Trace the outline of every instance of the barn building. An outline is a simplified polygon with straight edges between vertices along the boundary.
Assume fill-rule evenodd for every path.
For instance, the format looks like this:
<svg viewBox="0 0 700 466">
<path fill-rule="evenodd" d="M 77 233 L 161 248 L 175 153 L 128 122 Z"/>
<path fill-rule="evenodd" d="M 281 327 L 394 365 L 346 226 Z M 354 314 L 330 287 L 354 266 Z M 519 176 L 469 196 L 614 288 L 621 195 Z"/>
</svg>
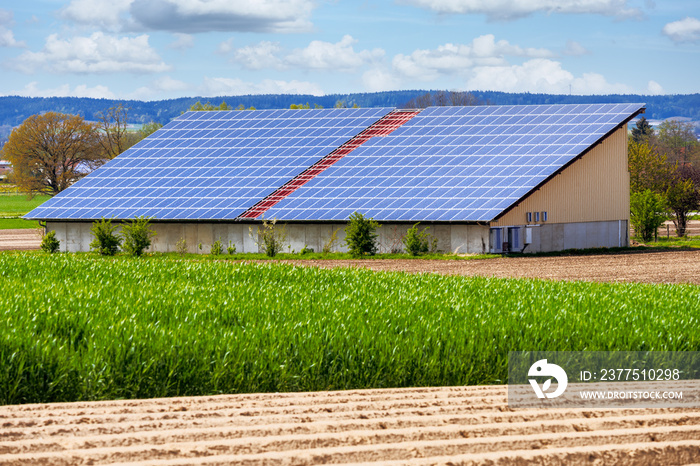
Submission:
<svg viewBox="0 0 700 466">
<path fill-rule="evenodd" d="M 439 250 L 461 253 L 518 251 L 531 252 L 629 245 L 629 177 L 627 163 L 627 123 L 645 110 L 643 104 L 623 104 L 432 107 L 417 111 L 382 108 L 188 112 L 28 214 L 25 218 L 45 221 L 47 230 L 55 230 L 63 251 L 87 251 L 92 240 L 91 222 L 104 218 L 124 220 L 140 216 L 152 217 L 156 234 L 151 251 L 176 251 L 176 244 L 184 239 L 190 252 L 208 253 L 214 240 L 235 244 L 238 252 L 258 252 L 253 236 L 262 219 L 275 219 L 286 227 L 290 249 L 298 251 L 305 246 L 320 251 L 336 229 L 339 237 L 338 250 L 345 250 L 342 242 L 348 217 L 356 211 L 380 221 L 380 249 L 387 251 L 401 248 L 401 235 L 417 221 L 438 239 Z"/>
</svg>

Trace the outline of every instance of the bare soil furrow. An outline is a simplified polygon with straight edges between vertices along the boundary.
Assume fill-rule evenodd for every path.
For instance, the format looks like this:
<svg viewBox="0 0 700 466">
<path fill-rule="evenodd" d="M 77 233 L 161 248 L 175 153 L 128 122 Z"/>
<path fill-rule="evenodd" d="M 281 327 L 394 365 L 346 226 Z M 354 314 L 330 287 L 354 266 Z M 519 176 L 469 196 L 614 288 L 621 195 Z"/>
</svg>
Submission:
<svg viewBox="0 0 700 466">
<path fill-rule="evenodd" d="M 114 461 L 147 461 L 153 458 L 166 459 L 197 458 L 221 455 L 236 455 L 243 464 L 262 464 L 267 461 L 307 455 L 324 458 L 324 462 L 337 464 L 355 460 L 359 454 L 363 461 L 407 460 L 416 457 L 489 453 L 494 451 L 527 450 L 649 442 L 669 442 L 690 441 L 700 438 L 700 428 L 696 426 L 670 426 L 666 427 L 575 432 L 567 432 L 554 435 L 548 433 L 529 435 L 508 435 L 500 431 L 495 437 L 466 438 L 458 432 L 450 439 L 425 439 L 425 432 L 392 431 L 380 433 L 355 432 L 340 436 L 336 435 L 315 436 L 293 435 L 263 438 L 255 442 L 248 438 L 234 439 L 202 440 L 194 442 L 177 442 L 177 438 L 172 438 L 171 442 L 158 445 L 151 444 L 135 446 L 125 444 L 119 447 L 101 447 L 90 442 L 67 442 L 63 445 L 56 443 L 46 445 L 53 447 L 47 452 L 35 452 L 16 454 L 5 454 L 1 459 L 9 464 L 36 463 L 55 457 L 66 457 L 86 463 L 103 463 L 107 460 Z"/>
<path fill-rule="evenodd" d="M 244 439 L 251 452 L 259 453 L 265 451 L 285 449 L 284 444 L 297 445 L 308 444 L 307 448 L 326 447 L 330 446 L 411 442 L 473 438 L 494 438 L 513 435 L 554 434 L 601 431 L 619 431 L 644 428 L 676 427 L 680 425 L 700 430 L 700 415 L 686 416 L 681 423 L 674 417 L 658 418 L 650 421 L 641 416 L 606 419 L 591 419 L 583 422 L 561 421 L 543 421 L 534 426 L 528 422 L 488 425 L 461 426 L 457 425 L 423 426 L 418 430 L 412 426 L 390 427 L 386 424 L 368 430 L 366 425 L 346 425 L 341 431 L 330 424 L 318 426 L 311 425 L 304 429 L 291 425 L 261 430 L 241 427 L 222 427 L 198 428 L 191 426 L 186 429 L 164 429 L 118 434 L 110 434 L 94 430 L 90 435 L 77 436 L 73 432 L 25 441 L 0 442 L 0 454 L 11 455 L 21 455 L 29 452 L 38 453 L 145 445 L 149 446 L 193 442 L 215 442 L 225 440 Z"/>
<path fill-rule="evenodd" d="M 625 465 L 636 466 L 659 465 L 675 465 L 698 466 L 700 463 L 694 463 L 700 455 L 700 440 L 689 442 L 669 442 L 650 444 L 643 443 L 639 444 L 602 446 L 592 450 L 587 447 L 579 447 L 560 449 L 525 451 L 499 452 L 491 454 L 461 455 L 432 457 L 395 461 L 381 461 L 382 465 L 388 466 L 409 465 L 491 466 L 502 465 L 542 465 Z M 238 464 L 259 464 L 256 463 L 239 462 L 239 456 L 221 455 L 213 457 L 198 458 L 197 464 L 211 466 Z M 325 464 L 324 457 L 312 457 L 308 454 L 291 460 L 275 462 L 274 464 L 296 465 Z M 152 460 L 142 464 L 153 466 L 180 466 L 192 464 L 189 459 L 177 459 L 175 460 Z M 347 466 L 356 466 L 362 464 L 368 464 L 366 460 L 344 464 Z M 133 463 L 114 463 L 113 466 L 122 466 L 133 465 Z"/>
<path fill-rule="evenodd" d="M 43 435 L 47 432 L 89 432 L 96 428 L 105 433 L 110 433 L 110 429 L 137 431 L 156 425 L 163 429 L 174 428 L 237 426 L 256 429 L 287 424 L 298 426 L 309 426 L 320 423 L 336 426 L 359 424 L 373 426 L 391 425 L 404 426 L 420 425 L 424 426 L 453 424 L 466 426 L 493 423 L 511 423 L 568 419 L 614 417 L 623 415 L 633 416 L 641 411 L 632 409 L 582 410 L 526 410 L 487 412 L 476 412 L 467 406 L 450 410 L 429 408 L 401 410 L 372 410 L 345 412 L 322 411 L 315 414 L 289 412 L 283 415 L 275 413 L 253 415 L 247 412 L 241 414 L 239 410 L 228 410 L 212 411 L 205 415 L 194 411 L 186 411 L 155 415 L 128 414 L 115 416 L 95 415 L 84 409 L 81 415 L 62 419 L 58 416 L 45 417 L 40 415 L 35 418 L 30 416 L 14 419 L 7 419 L 0 423 L 0 440 L 30 438 L 35 433 Z M 688 411 L 675 409 L 646 409 L 644 415 L 658 418 L 667 414 L 674 416 Z"/>
<path fill-rule="evenodd" d="M 203 464 L 296 464 L 372 462 L 447 462 L 449 457 L 465 464 L 479 464 L 479 457 L 492 464 L 551 463 L 569 464 L 586 463 L 590 457 L 604 465 L 609 461 L 626 464 L 624 458 L 639 450 L 639 458 L 663 460 L 665 465 L 686 457 L 698 462 L 700 431 L 700 410 L 666 409 L 541 409 L 511 410 L 507 404 L 505 387 L 434 388 L 430 389 L 371 390 L 342 392 L 247 395 L 232 395 L 215 397 L 68 403 L 57 405 L 0 406 L 0 464 Z"/>
<path fill-rule="evenodd" d="M 45 412 L 57 411 L 63 414 L 77 413 L 77 415 L 88 407 L 92 411 L 110 412 L 120 414 L 127 412 L 154 412 L 171 411 L 177 408 L 196 408 L 200 410 L 215 410 L 219 404 L 232 408 L 237 406 L 249 408 L 257 406 L 274 407 L 331 405 L 336 404 L 414 401 L 414 402 L 436 400 L 443 402 L 454 399 L 461 403 L 470 398 L 482 399 L 486 397 L 493 397 L 501 403 L 507 394 L 506 387 L 494 385 L 495 386 L 404 388 L 372 390 L 370 395 L 367 391 L 353 390 L 334 392 L 305 392 L 301 398 L 299 392 L 224 395 L 196 397 L 181 397 L 152 399 L 145 405 L 142 400 L 128 400 L 18 405 L 1 407 L 0 419 L 4 414 L 38 410 Z M 347 396 L 339 396 L 338 393 L 347 393 Z"/>
</svg>

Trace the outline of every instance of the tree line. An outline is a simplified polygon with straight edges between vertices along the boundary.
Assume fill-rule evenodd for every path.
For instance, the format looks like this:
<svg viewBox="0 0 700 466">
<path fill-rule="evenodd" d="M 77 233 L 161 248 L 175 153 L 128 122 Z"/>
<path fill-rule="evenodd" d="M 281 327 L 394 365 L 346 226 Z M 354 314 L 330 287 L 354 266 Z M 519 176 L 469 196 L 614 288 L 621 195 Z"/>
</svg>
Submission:
<svg viewBox="0 0 700 466">
<path fill-rule="evenodd" d="M 682 237 L 686 235 L 687 226 L 690 214 L 700 210 L 700 146 L 692 125 L 680 121 L 668 120 L 663 123 L 655 130 L 643 116 L 632 130 L 628 145 L 628 159 L 630 175 L 630 197 L 631 219 L 636 235 L 646 242 L 654 238 L 659 227 L 669 218 L 674 222 L 676 236 Z"/>
<path fill-rule="evenodd" d="M 95 114 L 106 108 L 116 106 L 120 103 L 129 108 L 129 122 L 143 124 L 153 121 L 165 124 L 180 115 L 182 110 L 191 106 L 203 97 L 186 97 L 156 101 L 116 100 L 70 97 L 35 98 L 14 96 L 0 97 L 0 125 L 17 126 L 31 115 L 44 113 L 51 110 L 63 113 L 82 115 L 86 120 L 92 120 Z M 639 95 L 565 95 L 497 92 L 472 90 L 468 92 L 480 101 L 496 105 L 564 104 L 645 102 L 647 119 L 664 119 L 672 117 L 683 117 L 700 122 L 700 94 L 662 95 L 657 96 Z M 212 96 L 213 101 L 234 101 L 246 108 L 269 109 L 288 108 L 292 104 L 303 102 L 331 109 L 338 100 L 362 107 L 401 107 L 410 101 L 426 94 L 436 95 L 447 91 L 424 90 L 403 90 L 368 93 L 330 94 L 321 96 L 281 94 L 225 96 Z"/>
</svg>

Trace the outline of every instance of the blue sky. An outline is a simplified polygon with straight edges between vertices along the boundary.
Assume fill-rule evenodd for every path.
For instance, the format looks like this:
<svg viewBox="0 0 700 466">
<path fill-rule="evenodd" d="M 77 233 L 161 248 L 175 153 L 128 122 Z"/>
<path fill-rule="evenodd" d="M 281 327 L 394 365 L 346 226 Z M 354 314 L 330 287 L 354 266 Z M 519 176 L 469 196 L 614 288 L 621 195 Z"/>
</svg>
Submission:
<svg viewBox="0 0 700 466">
<path fill-rule="evenodd" d="M 328 0 L 28 0 L 21 2 L 0 1 L 0 95 L 95 97 L 150 100 L 181 97 L 277 93 L 331 94 L 406 89 L 489 90 L 493 91 L 591 94 L 606 93 L 674 94 L 700 92 L 700 2 L 693 0 L 403 0 L 370 1 Z"/>
</svg>

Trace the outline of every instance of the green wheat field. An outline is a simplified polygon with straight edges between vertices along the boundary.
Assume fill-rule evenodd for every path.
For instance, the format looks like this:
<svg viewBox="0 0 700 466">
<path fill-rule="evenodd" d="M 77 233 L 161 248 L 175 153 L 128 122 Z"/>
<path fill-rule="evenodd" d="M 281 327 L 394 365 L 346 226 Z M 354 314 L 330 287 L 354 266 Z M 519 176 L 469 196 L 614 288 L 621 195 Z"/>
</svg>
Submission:
<svg viewBox="0 0 700 466">
<path fill-rule="evenodd" d="M 0 253 L 0 404 L 176 396 L 250 392 L 301 391 L 412 386 L 499 384 L 506 382 L 508 350 L 700 350 L 700 287 L 680 285 L 616 284 L 475 278 L 344 269 L 324 270 L 271 263 L 253 264 L 160 258 L 104 258 L 86 254 Z"/>
</svg>

